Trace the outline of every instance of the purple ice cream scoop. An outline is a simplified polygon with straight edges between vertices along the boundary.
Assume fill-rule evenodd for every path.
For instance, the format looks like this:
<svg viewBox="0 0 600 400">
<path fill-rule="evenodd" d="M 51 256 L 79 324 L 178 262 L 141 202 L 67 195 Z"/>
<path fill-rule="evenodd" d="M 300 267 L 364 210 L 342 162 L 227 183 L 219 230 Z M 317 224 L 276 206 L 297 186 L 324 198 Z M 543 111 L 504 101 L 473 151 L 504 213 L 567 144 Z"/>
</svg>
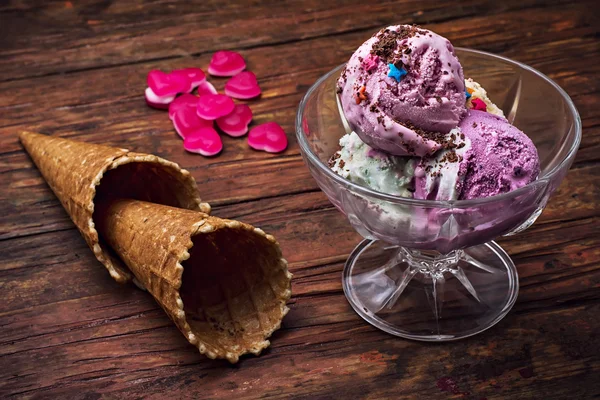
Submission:
<svg viewBox="0 0 600 400">
<path fill-rule="evenodd" d="M 462 120 L 457 129 L 452 131 L 444 149 L 433 156 L 422 158 L 415 171 L 415 198 L 435 200 L 463 200 L 487 197 L 511 191 L 526 185 L 536 179 L 540 172 L 540 166 L 537 150 L 530 138 L 504 118 L 483 111 L 469 110 L 467 116 Z"/>
<path fill-rule="evenodd" d="M 539 158 L 536 147 L 528 136 L 505 119 L 482 111 L 470 110 L 459 126 L 462 132 L 471 142 L 471 148 L 466 153 L 458 175 L 463 176 L 462 183 L 458 183 L 459 199 L 471 199 L 491 196 L 511 191 L 524 186 L 537 179 L 540 172 Z"/>
<path fill-rule="evenodd" d="M 462 68 L 451 44 L 448 40 L 430 31 L 415 26 L 397 25 L 383 29 L 360 46 L 352 56 L 338 81 L 338 92 L 344 114 L 350 125 L 366 144 L 394 155 L 409 155 L 424 156 L 440 150 L 448 132 L 455 127 L 466 114 L 464 77 Z"/>
</svg>

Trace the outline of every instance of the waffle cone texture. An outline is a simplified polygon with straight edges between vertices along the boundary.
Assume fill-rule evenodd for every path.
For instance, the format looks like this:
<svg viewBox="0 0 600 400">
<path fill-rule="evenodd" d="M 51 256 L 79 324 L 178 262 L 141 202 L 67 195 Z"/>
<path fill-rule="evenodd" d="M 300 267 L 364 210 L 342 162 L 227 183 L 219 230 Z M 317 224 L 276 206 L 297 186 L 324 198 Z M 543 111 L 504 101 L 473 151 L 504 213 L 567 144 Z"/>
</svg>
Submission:
<svg viewBox="0 0 600 400">
<path fill-rule="evenodd" d="M 25 148 L 100 262 L 104 265 L 115 280 L 122 283 L 132 280 L 139 286 L 149 291 L 189 341 L 210 358 L 223 358 L 235 363 L 245 353 L 258 354 L 271 343 L 266 339 L 281 326 L 281 320 L 289 310 L 285 304 L 291 295 L 290 284 L 291 276 L 276 239 L 259 229 L 243 223 L 209 216 L 210 206 L 200 200 L 195 181 L 191 175 L 176 164 L 153 155 L 136 153 L 123 149 L 85 143 L 23 131 L 19 136 Z"/>
</svg>

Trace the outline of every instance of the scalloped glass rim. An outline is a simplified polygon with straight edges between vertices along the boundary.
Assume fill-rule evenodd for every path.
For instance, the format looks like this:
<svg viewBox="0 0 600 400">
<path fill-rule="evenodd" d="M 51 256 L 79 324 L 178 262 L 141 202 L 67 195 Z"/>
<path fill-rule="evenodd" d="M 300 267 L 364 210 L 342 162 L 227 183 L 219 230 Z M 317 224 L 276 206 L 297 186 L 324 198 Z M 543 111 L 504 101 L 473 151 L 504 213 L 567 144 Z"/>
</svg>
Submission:
<svg viewBox="0 0 600 400">
<path fill-rule="evenodd" d="M 455 47 L 459 51 L 475 53 L 515 64 L 537 75 L 554 87 L 562 96 L 575 118 L 575 139 L 565 158 L 545 174 L 527 185 L 513 191 L 489 197 L 467 200 L 455 200 L 445 201 L 413 199 L 386 194 L 352 182 L 336 174 L 313 153 L 306 139 L 302 124 L 303 111 L 306 103 L 314 90 L 333 74 L 337 72 L 344 64 L 340 65 L 318 79 L 309 89 L 300 103 L 296 119 L 296 135 L 303 154 L 315 165 L 331 179 L 344 186 L 362 194 L 393 203 L 432 207 L 446 208 L 450 207 L 455 208 L 470 207 L 504 200 L 524 193 L 533 187 L 547 183 L 566 164 L 571 162 L 575 155 L 580 144 L 582 135 L 582 128 L 579 114 L 569 95 L 557 84 L 553 80 L 530 66 L 505 57 L 482 51 L 467 48 Z"/>
</svg>

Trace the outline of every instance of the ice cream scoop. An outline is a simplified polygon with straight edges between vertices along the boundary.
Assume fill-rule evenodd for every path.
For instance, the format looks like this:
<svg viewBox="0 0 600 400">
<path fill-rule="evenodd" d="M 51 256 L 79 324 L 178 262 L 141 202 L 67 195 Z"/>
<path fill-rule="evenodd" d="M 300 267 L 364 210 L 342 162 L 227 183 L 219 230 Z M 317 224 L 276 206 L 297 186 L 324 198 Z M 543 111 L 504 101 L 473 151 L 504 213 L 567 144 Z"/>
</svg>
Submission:
<svg viewBox="0 0 600 400">
<path fill-rule="evenodd" d="M 461 131 L 470 141 L 470 149 L 465 153 L 463 162 L 458 173 L 463 178 L 458 183 L 459 199 L 471 199 L 496 195 L 517 189 L 535 180 L 540 172 L 539 158 L 535 145 L 527 135 L 511 124 L 504 118 L 482 111 L 470 110 L 459 126 Z"/>
<path fill-rule="evenodd" d="M 452 45 L 448 40 L 430 31 L 415 26 L 399 25 L 385 28 L 361 45 L 351 57 L 338 81 L 338 90 L 344 114 L 350 125 L 366 144 L 394 155 L 409 155 L 424 156 L 440 150 L 447 134 L 456 127 L 467 111 L 465 104 L 466 97 L 463 71 Z"/>
<path fill-rule="evenodd" d="M 336 173 L 353 182 L 365 185 L 384 193 L 406 197 L 412 197 L 412 183 L 415 167 L 418 162 L 418 158 L 393 156 L 381 151 L 372 148 L 363 142 L 355 132 L 343 136 L 340 140 L 340 150 L 334 154 L 330 161 L 330 166 Z"/>
<path fill-rule="evenodd" d="M 502 117 L 478 110 L 470 110 L 457 129 L 451 132 L 451 141 L 449 146 L 432 157 L 423 157 L 415 170 L 415 198 L 435 200 L 464 200 L 491 196 L 511 191 L 526 185 L 536 179 L 540 171 L 538 155 L 534 144 L 525 134 Z"/>
</svg>

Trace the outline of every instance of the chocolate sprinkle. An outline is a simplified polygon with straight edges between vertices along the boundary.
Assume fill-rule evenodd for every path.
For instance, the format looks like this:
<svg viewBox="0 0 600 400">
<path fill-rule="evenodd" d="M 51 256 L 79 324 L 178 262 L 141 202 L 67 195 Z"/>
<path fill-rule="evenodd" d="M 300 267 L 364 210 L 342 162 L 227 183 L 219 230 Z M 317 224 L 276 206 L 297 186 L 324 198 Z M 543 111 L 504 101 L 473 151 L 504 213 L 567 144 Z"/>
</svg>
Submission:
<svg viewBox="0 0 600 400">
<path fill-rule="evenodd" d="M 455 151 L 453 150 L 449 152 L 448 153 L 446 156 L 446 160 L 451 163 L 454 163 L 459 161 L 458 157 Z"/>
<path fill-rule="evenodd" d="M 341 157 L 341 154 L 339 150 L 335 152 L 328 161 L 328 166 L 332 169 L 335 165 L 337 159 Z"/>
<path fill-rule="evenodd" d="M 448 142 L 444 133 L 424 130 L 415 126 L 409 121 L 404 121 L 406 122 L 396 120 L 396 122 L 415 132 L 424 139 L 434 141 L 445 146 Z"/>
<path fill-rule="evenodd" d="M 378 40 L 372 45 L 371 54 L 379 56 L 383 62 L 395 64 L 398 60 L 393 60 L 395 51 L 399 46 L 398 42 L 400 41 L 414 36 L 418 33 L 423 33 L 424 31 L 413 25 L 414 26 L 401 26 L 399 30 L 393 31 L 386 28 L 378 32 L 376 36 Z M 407 46 L 403 46 L 406 55 L 411 52 L 406 53 Z"/>
</svg>

